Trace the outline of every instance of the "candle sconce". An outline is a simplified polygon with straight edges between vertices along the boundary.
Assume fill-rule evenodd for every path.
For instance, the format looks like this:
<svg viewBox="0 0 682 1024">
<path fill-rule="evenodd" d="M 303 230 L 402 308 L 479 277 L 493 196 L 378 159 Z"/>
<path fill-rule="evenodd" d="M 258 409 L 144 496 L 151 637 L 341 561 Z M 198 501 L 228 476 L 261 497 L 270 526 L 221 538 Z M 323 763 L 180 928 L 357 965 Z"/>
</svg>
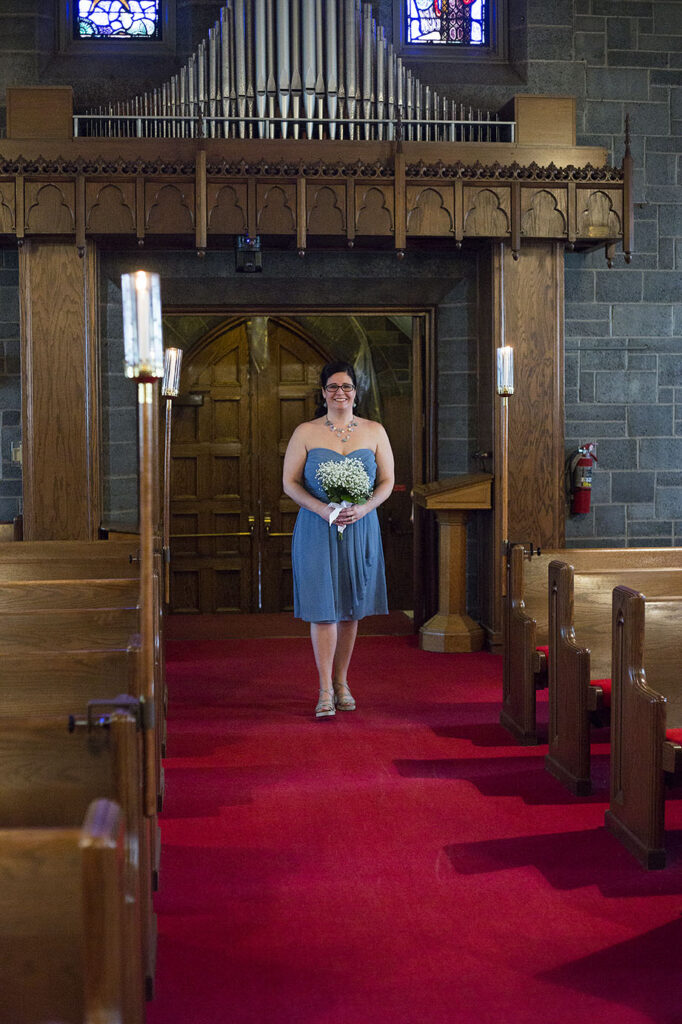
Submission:
<svg viewBox="0 0 682 1024">
<path fill-rule="evenodd" d="M 172 398 L 177 397 L 179 393 L 179 389 L 183 352 L 179 349 L 171 347 L 165 350 L 164 361 L 164 373 L 162 385 L 162 395 L 166 398 L 165 423 L 163 498 L 163 547 L 164 569 L 164 596 L 166 605 L 170 603 L 170 492 L 171 458 L 172 404 Z"/>
<path fill-rule="evenodd" d="M 145 812 L 149 815 L 156 813 L 158 801 L 158 780 L 160 776 L 160 734 L 155 723 L 160 720 L 161 680 L 157 678 L 155 659 L 155 609 L 159 605 L 154 589 L 159 585 L 154 572 L 155 538 L 158 527 L 158 504 L 159 500 L 157 452 L 158 436 L 158 391 L 155 385 L 164 376 L 160 275 L 141 271 L 121 276 L 125 372 L 127 377 L 137 380 L 139 437 L 140 620 L 142 691 L 139 698 L 146 708 L 145 741 Z"/>
<path fill-rule="evenodd" d="M 513 348 L 507 344 L 497 349 L 497 394 L 502 397 L 507 397 L 514 394 L 514 373 Z"/>
<path fill-rule="evenodd" d="M 142 382 L 158 380 L 164 376 L 164 365 L 160 287 L 160 275 L 141 271 L 130 274 L 125 274 L 121 276 L 125 372 L 127 377 L 137 379 Z"/>
<path fill-rule="evenodd" d="M 509 424 L 508 403 L 509 397 L 514 395 L 514 371 L 513 348 L 507 344 L 497 348 L 497 376 L 496 387 L 497 393 L 501 400 L 500 439 L 501 460 L 500 467 L 501 525 L 502 547 L 502 595 L 506 592 L 507 557 L 509 548 L 509 539 L 508 512 L 509 508 L 508 485 L 509 473 L 508 469 L 509 457 Z"/>
</svg>

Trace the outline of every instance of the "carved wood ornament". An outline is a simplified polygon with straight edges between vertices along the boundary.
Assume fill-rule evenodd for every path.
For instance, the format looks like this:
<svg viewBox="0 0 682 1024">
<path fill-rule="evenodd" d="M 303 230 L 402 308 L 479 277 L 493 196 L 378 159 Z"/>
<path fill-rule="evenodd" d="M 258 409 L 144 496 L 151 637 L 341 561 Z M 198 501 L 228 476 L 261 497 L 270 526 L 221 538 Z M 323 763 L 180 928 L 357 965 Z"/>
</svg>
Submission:
<svg viewBox="0 0 682 1024">
<path fill-rule="evenodd" d="M 516 258 L 525 239 L 554 239 L 574 248 L 614 247 L 620 241 L 628 260 L 631 248 L 630 174 L 627 156 L 621 168 L 575 163 L 518 163 L 531 147 L 451 143 L 252 140 L 76 139 L 66 141 L 4 140 L 0 145 L 0 236 L 14 236 L 20 245 L 25 237 L 51 235 L 72 237 L 81 250 L 87 238 L 132 236 L 140 245 L 170 237 L 195 246 L 199 252 L 224 247 L 226 237 L 247 233 L 271 238 L 274 247 L 291 237 L 301 252 L 322 237 L 326 248 L 392 239 L 394 249 L 403 254 L 409 239 L 449 241 L 458 248 L 473 238 L 507 240 Z M 481 157 L 501 156 L 506 149 L 512 160 L 481 163 Z M 580 160 L 581 149 L 565 147 L 564 154 Z M 543 146 L 530 151 L 543 156 Z"/>
</svg>

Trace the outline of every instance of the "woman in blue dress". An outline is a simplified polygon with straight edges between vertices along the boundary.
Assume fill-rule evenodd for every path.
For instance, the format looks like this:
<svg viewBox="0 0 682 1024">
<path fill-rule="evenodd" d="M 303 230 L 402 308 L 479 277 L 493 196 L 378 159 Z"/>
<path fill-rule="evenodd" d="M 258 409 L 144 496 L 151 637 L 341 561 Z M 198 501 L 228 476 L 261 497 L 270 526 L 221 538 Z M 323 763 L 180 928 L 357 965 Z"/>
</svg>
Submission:
<svg viewBox="0 0 682 1024">
<path fill-rule="evenodd" d="M 340 361 L 327 364 L 321 372 L 322 399 L 321 415 L 295 428 L 284 458 L 283 485 L 285 493 L 300 506 L 292 538 L 292 555 L 295 616 L 310 622 L 312 644 L 319 677 L 319 698 L 314 714 L 319 718 L 333 716 L 336 709 L 350 711 L 357 707 L 350 690 L 347 675 L 357 633 L 358 620 L 368 615 L 388 613 L 384 563 L 377 507 L 391 495 L 394 483 L 394 462 L 390 444 L 383 425 L 356 415 L 357 383 L 352 365 Z M 345 508 L 333 519 L 334 509 L 315 475 L 322 462 L 342 460 L 350 456 L 362 461 L 374 491 L 367 502 Z M 341 534 L 336 526 L 345 527 Z"/>
</svg>

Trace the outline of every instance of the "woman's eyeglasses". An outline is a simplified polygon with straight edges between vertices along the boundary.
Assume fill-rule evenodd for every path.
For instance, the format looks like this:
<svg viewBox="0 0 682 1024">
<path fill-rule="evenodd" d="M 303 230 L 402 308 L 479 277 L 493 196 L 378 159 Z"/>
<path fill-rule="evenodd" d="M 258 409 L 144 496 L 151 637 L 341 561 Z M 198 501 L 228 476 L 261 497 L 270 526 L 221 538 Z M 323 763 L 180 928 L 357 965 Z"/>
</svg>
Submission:
<svg viewBox="0 0 682 1024">
<path fill-rule="evenodd" d="M 325 390 L 335 394 L 339 389 L 347 394 L 351 393 L 354 389 L 354 385 L 350 384 L 338 384 L 334 383 L 332 384 L 326 385 Z"/>
</svg>

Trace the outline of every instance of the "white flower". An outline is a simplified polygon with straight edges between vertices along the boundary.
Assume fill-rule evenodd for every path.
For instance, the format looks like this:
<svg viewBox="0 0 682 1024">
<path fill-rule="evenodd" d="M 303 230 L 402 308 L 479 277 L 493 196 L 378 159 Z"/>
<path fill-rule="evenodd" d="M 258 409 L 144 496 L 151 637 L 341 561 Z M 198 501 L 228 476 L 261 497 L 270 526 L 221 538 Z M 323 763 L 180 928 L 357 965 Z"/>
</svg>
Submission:
<svg viewBox="0 0 682 1024">
<path fill-rule="evenodd" d="M 340 460 L 329 461 L 319 464 L 316 473 L 316 477 L 331 502 L 347 501 L 353 504 L 361 504 L 368 500 L 372 493 L 371 483 L 364 465 L 360 459 L 347 457 Z"/>
</svg>

